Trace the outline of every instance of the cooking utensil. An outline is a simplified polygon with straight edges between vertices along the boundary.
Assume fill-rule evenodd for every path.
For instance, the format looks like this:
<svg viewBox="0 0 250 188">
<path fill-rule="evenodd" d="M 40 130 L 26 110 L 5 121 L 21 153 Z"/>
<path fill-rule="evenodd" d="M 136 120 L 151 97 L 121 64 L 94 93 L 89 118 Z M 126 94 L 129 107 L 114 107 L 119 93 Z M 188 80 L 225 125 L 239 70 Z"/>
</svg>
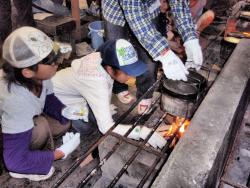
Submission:
<svg viewBox="0 0 250 188">
<path fill-rule="evenodd" d="M 177 80 L 179 81 L 177 81 L 165 78 L 163 81 L 163 83 L 162 92 L 167 94 L 173 97 L 174 97 L 185 100 L 195 100 L 198 94 L 198 91 L 196 87 L 189 83 L 187 82 Z"/>
</svg>

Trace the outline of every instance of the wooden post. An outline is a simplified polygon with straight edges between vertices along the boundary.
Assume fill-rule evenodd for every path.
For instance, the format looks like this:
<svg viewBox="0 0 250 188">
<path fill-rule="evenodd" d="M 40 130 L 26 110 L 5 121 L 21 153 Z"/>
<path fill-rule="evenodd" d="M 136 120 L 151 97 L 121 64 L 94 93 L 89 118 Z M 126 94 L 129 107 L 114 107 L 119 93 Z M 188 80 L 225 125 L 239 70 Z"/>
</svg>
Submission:
<svg viewBox="0 0 250 188">
<path fill-rule="evenodd" d="M 76 23 L 76 28 L 75 37 L 76 41 L 80 41 L 81 39 L 81 34 L 80 25 L 81 27 L 80 20 L 80 15 L 79 0 L 71 0 L 71 13 L 73 18 L 75 19 Z"/>
</svg>

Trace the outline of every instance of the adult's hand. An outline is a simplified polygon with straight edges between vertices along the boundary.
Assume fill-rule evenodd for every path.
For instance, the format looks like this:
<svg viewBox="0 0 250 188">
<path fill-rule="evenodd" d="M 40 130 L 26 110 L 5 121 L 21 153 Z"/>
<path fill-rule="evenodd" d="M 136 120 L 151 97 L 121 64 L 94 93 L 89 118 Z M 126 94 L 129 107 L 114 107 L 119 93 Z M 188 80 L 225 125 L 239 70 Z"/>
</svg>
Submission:
<svg viewBox="0 0 250 188">
<path fill-rule="evenodd" d="M 186 74 L 187 76 L 188 72 L 186 68 L 178 56 L 176 56 L 174 52 L 172 50 L 168 50 L 164 55 L 161 55 L 154 60 L 159 61 L 162 63 L 163 70 L 165 74 L 166 77 L 173 80 L 182 80 L 186 81 L 187 79 Z"/>
<path fill-rule="evenodd" d="M 198 39 L 193 39 L 185 42 L 184 45 L 187 57 L 187 61 L 185 65 L 187 69 L 190 68 L 196 68 L 194 69 L 199 70 L 201 68 L 203 60 L 203 57 L 201 47 Z"/>
</svg>

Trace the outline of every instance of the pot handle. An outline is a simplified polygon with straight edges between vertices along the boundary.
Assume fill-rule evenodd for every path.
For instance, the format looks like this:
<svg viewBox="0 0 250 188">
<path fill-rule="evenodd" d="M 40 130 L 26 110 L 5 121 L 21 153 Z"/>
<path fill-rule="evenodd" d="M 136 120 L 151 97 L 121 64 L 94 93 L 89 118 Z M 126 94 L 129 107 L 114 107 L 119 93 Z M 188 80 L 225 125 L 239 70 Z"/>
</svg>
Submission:
<svg viewBox="0 0 250 188">
<path fill-rule="evenodd" d="M 208 68 L 202 65 L 201 64 L 201 69 L 205 71 L 207 71 L 206 81 L 207 80 L 208 80 L 210 75 L 211 69 L 212 68 Z M 187 61 L 185 62 L 193 63 L 193 61 Z"/>
</svg>

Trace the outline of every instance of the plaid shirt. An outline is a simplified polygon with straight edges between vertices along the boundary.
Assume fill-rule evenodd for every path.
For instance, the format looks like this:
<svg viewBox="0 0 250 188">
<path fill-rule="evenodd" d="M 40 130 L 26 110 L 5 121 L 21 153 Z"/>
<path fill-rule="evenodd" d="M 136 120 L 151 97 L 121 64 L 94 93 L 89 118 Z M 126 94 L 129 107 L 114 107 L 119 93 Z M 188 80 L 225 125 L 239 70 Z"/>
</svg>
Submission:
<svg viewBox="0 0 250 188">
<path fill-rule="evenodd" d="M 168 48 L 168 43 L 165 37 L 162 36 L 156 29 L 152 20 L 158 15 L 160 11 L 159 7 L 153 11 L 149 11 L 151 6 L 156 0 L 102 0 L 102 10 L 104 18 L 108 21 L 115 25 L 125 26 L 125 22 L 127 22 L 139 41 L 142 45 L 149 53 L 154 59 L 158 57 L 164 49 Z M 196 38 L 196 34 L 189 7 L 187 0 L 169 0 L 169 4 L 175 21 L 175 25 L 179 32 L 182 37 L 183 41 L 185 41 Z"/>
</svg>

